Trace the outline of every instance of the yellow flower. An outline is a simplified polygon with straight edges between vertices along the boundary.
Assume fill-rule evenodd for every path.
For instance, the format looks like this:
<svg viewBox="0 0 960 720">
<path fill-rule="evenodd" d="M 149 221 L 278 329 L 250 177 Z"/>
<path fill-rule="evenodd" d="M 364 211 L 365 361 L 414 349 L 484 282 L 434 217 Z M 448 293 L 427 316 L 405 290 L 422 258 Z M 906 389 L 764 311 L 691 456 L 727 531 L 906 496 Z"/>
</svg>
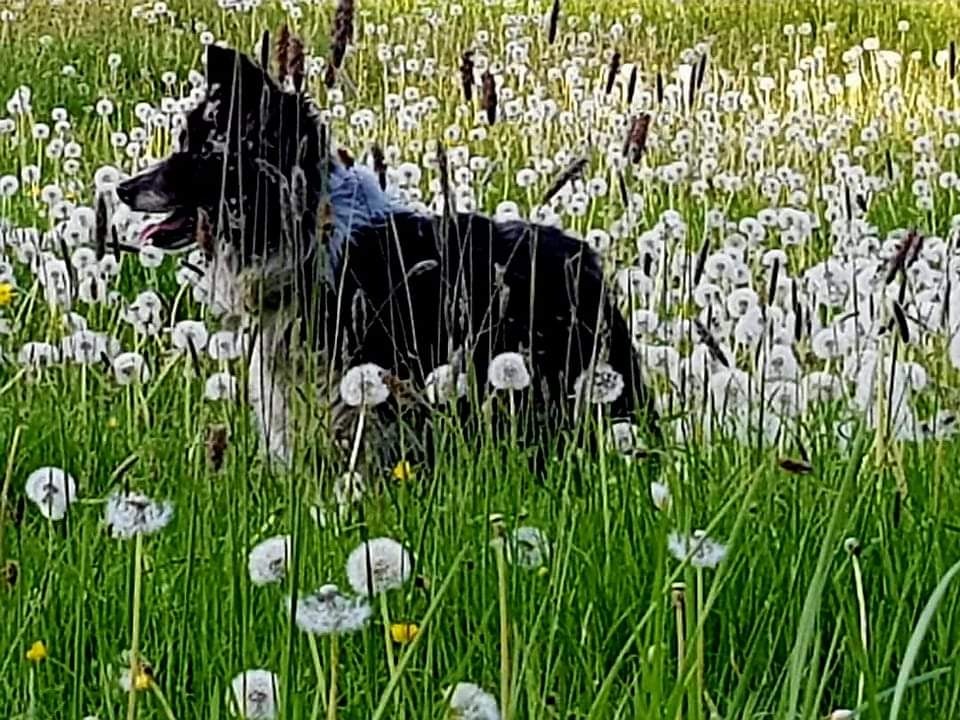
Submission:
<svg viewBox="0 0 960 720">
<path fill-rule="evenodd" d="M 153 684 L 153 669 L 147 662 L 142 662 L 137 665 L 136 670 L 129 667 L 123 669 L 120 681 L 121 688 L 128 693 L 132 690 L 139 692 L 145 691 L 151 688 Z M 129 681 L 132 677 L 132 683 Z"/>
<path fill-rule="evenodd" d="M 3 282 L 0 285 L 0 306 L 6 306 L 12 303 L 15 292 L 14 286 L 11 283 Z"/>
<path fill-rule="evenodd" d="M 413 467 L 407 460 L 400 460 L 394 467 L 392 473 L 394 479 L 398 481 L 407 481 L 411 479 L 413 475 Z"/>
<path fill-rule="evenodd" d="M 26 653 L 26 659 L 31 662 L 38 663 L 44 660 L 47 656 L 47 650 L 45 645 L 42 641 L 35 641 Z"/>
<path fill-rule="evenodd" d="M 116 429 L 119 425 L 117 418 L 112 416 L 108 418 L 107 423 L 107 429 Z"/>
<path fill-rule="evenodd" d="M 151 675 L 142 668 L 136 675 L 134 682 L 134 686 L 137 691 L 143 691 L 149 689 L 151 685 Z"/>
<path fill-rule="evenodd" d="M 393 623 L 390 627 L 390 634 L 391 638 L 395 643 L 402 644 L 407 644 L 413 641 L 419 631 L 419 627 L 414 623 Z"/>
</svg>

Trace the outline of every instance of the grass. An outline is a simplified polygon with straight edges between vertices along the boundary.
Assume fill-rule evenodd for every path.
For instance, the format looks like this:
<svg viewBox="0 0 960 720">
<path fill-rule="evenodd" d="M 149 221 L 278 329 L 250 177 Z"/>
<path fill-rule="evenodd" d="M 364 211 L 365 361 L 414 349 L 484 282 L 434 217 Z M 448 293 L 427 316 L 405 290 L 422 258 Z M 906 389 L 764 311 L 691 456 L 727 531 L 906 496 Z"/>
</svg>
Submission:
<svg viewBox="0 0 960 720">
<path fill-rule="evenodd" d="M 906 441 L 860 423 L 847 445 L 835 436 L 857 384 L 845 378 L 843 399 L 807 413 L 766 442 L 754 426 L 743 442 L 722 432 L 676 441 L 674 420 L 711 410 L 679 401 L 659 375 L 667 439 L 655 463 L 568 450 L 534 479 L 520 454 L 481 440 L 479 453 L 451 426 L 433 467 L 418 466 L 407 480 L 366 474 L 367 494 L 338 517 L 331 487 L 344 469 L 318 433 L 306 433 L 293 473 L 277 474 L 262 462 L 244 403 L 204 401 L 204 379 L 221 367 L 243 379 L 242 364 L 172 353 L 168 335 L 143 339 L 121 317 L 122 304 L 75 304 L 90 325 L 144 355 L 153 375 L 146 384 L 119 386 L 108 366 L 57 364 L 36 374 L 16 361 L 27 340 L 59 341 L 67 332 L 27 265 L 16 261 L 17 292 L 0 314 L 11 330 L 0 337 L 0 446 L 5 453 L 0 545 L 7 581 L 0 581 L 0 716 L 23 718 L 127 718 L 128 697 L 120 688 L 134 625 L 154 675 L 134 708 L 137 718 L 214 719 L 229 716 L 228 683 L 249 667 L 278 673 L 281 718 L 309 718 L 328 708 L 323 692 L 331 671 L 326 640 L 316 653 L 284 609 L 284 597 L 331 582 L 346 588 L 345 557 L 365 538 L 386 535 L 401 541 L 417 555 L 416 578 L 386 596 L 389 618 L 421 626 L 412 644 L 395 647 L 396 671 L 391 677 L 379 612 L 364 630 L 338 638 L 340 717 L 443 718 L 446 687 L 468 681 L 509 702 L 512 718 L 664 718 L 813 719 L 845 707 L 873 720 L 960 716 L 960 596 L 951 580 L 960 558 L 960 460 L 955 439 Z M 829 179 L 833 153 L 854 151 L 860 127 L 885 117 L 883 136 L 860 160 L 868 172 L 884 175 L 888 152 L 904 173 L 872 199 L 868 216 L 881 233 L 912 226 L 949 240 L 956 191 L 933 186 L 933 209 L 918 208 L 911 191 L 914 136 L 930 134 L 941 169 L 956 168 L 936 106 L 956 107 L 957 81 L 932 61 L 959 33 L 960 11 L 947 2 L 689 2 L 561 2 L 563 23 L 598 12 L 605 27 L 618 18 L 626 28 L 616 44 L 595 34 L 577 50 L 565 25 L 553 47 L 535 22 L 514 32 L 529 41 L 527 85 L 513 76 L 506 84 L 525 94 L 536 83 L 566 111 L 584 106 L 576 90 L 547 74 L 576 56 L 592 86 L 603 87 L 611 48 L 641 67 L 640 89 L 653 94 L 658 70 L 668 79 L 683 50 L 712 35 L 709 79 L 748 91 L 780 124 L 790 125 L 789 68 L 822 41 L 831 73 L 842 67 L 841 52 L 868 37 L 903 53 L 903 111 L 885 111 L 872 60 L 863 60 L 861 89 L 817 100 L 824 116 L 846 111 L 857 131 L 822 153 L 802 152 L 778 136 L 764 146 L 766 167 L 788 166 L 803 175 L 809 209 L 826 210 L 813 191 Z M 160 74 L 173 69 L 180 94 L 188 68 L 199 68 L 201 28 L 246 50 L 286 16 L 276 2 L 249 13 L 224 13 L 212 2 L 180 1 L 173 23 L 133 19 L 131 2 L 4 3 L 18 18 L 0 24 L 0 101 L 29 84 L 34 111 L 17 122 L 24 136 L 57 105 L 66 108 L 82 152 L 75 175 L 44 155 L 46 144 L 0 134 L 0 176 L 34 162 L 42 167 L 42 180 L 0 200 L 0 214 L 18 226 L 51 227 L 39 188 L 56 182 L 67 197 L 91 205 L 93 173 L 104 163 L 131 170 L 132 160 L 110 144 L 110 132 L 135 127 L 134 107 L 166 95 Z M 398 146 L 401 159 L 419 163 L 422 146 L 456 123 L 464 133 L 483 124 L 460 114 L 459 56 L 487 30 L 491 54 L 503 55 L 509 14 L 547 12 L 551 3 L 464 3 L 462 17 L 432 27 L 419 11 L 446 3 L 365 2 L 348 68 L 347 117 L 335 122 L 341 142 L 359 154 L 374 140 Z M 545 172 L 532 190 L 516 186 L 518 168 L 593 137 L 588 176 L 605 176 L 613 189 L 566 223 L 573 229 L 606 228 L 624 212 L 602 150 L 623 140 L 613 117 L 626 107 L 620 98 L 579 120 L 499 123 L 469 144 L 471 154 L 501 161 L 484 188 L 475 177 L 477 205 L 490 212 L 504 198 L 535 206 L 554 173 Z M 686 240 L 664 244 L 661 270 L 682 250 L 695 258 L 707 237 L 720 246 L 703 219 L 711 207 L 736 220 L 770 204 L 749 181 L 742 191 L 695 197 L 687 180 L 673 186 L 631 169 L 630 189 L 645 196 L 636 229 L 606 255 L 612 272 L 643 260 L 640 236 L 671 206 L 688 222 Z M 919 415 L 957 407 L 957 374 L 948 357 L 949 336 L 910 323 L 911 341 L 878 340 L 883 356 L 922 363 L 931 381 L 912 397 Z M 112 539 L 103 522 L 105 499 L 118 487 L 174 502 L 173 521 L 142 544 Z M 151 271 L 128 258 L 110 285 L 127 302 L 149 287 L 164 297 L 167 323 L 205 312 L 175 281 L 173 262 Z M 23 493 L 30 472 L 48 464 L 66 469 L 78 482 L 78 500 L 60 522 L 47 521 Z M 498 579 L 493 514 L 508 532 L 521 524 L 539 527 L 551 540 L 549 560 L 537 571 L 511 564 Z M 247 553 L 257 542 L 280 533 L 293 536 L 292 570 L 283 584 L 255 588 L 247 574 Z M 727 546 L 718 568 L 699 571 L 669 555 L 668 535 L 700 528 Z M 744 137 L 758 116 L 742 110 L 718 120 L 731 137 L 715 151 L 720 168 L 747 177 Z M 415 87 L 438 104 L 406 131 L 381 110 L 385 94 Z M 676 158 L 670 144 L 693 120 L 679 111 L 656 120 L 644 164 L 651 169 Z M 389 75 L 377 60 L 377 43 L 406 44 L 408 54 L 438 61 L 434 76 Z M 802 244 L 787 248 L 789 274 L 796 279 L 835 250 L 826 223 Z M 328 39 L 332 4 L 304 5 L 291 24 L 320 57 Z M 665 318 L 692 315 L 690 301 L 668 303 L 665 269 L 644 305 Z M 843 360 L 821 362 L 805 337 L 794 345 L 802 370 L 840 371 Z M 208 462 L 207 435 L 216 424 L 230 428 L 221 468 Z M 770 279 L 756 251 L 748 259 L 752 285 L 762 297 Z M 735 363 L 757 376 L 755 352 L 723 340 Z M 348 115 L 361 107 L 379 111 L 373 128 L 352 128 Z M 856 538 L 863 585 L 861 608 L 846 538 Z M 156 157 L 169 151 L 170 134 L 160 129 L 143 142 Z M 649 492 L 654 480 L 671 490 L 670 509 L 657 510 Z M 807 456 L 809 473 L 788 472 L 780 460 Z M 817 37 L 785 36 L 783 25 L 816 27 Z M 114 101 L 115 114 L 101 119 L 94 108 L 102 96 Z M 775 78 L 769 100 L 755 86 L 760 74 Z M 26 659 L 36 640 L 45 643 L 46 659 Z M 386 26 L 382 38 L 364 34 L 368 22 Z M 660 342 L 687 352 L 690 336 Z M 313 80 L 318 103 L 338 104 Z M 677 600 L 685 652 L 678 658 Z M 0 260 L 18 253 L 0 242 Z"/>
</svg>

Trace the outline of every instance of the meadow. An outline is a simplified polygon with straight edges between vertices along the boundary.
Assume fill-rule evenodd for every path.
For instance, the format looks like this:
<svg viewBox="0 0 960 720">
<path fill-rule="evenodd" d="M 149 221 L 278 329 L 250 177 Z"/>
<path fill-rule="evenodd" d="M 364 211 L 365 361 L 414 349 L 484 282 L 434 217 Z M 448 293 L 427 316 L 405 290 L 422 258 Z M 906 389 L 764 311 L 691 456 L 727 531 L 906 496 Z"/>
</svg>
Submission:
<svg viewBox="0 0 960 720">
<path fill-rule="evenodd" d="M 355 3 L 354 33 L 335 87 L 324 84 L 337 2 L 281 0 L 0 0 L 0 717 L 29 719 L 406 718 L 838 720 L 960 717 L 960 468 L 956 436 L 960 381 L 960 152 L 959 7 L 946 1 L 576 0 L 385 0 Z M 221 40 L 257 57 L 262 33 L 286 24 L 305 43 L 307 87 L 342 145 L 362 163 L 382 147 L 390 193 L 427 212 L 443 210 L 437 148 L 443 145 L 457 208 L 562 225 L 600 252 L 647 366 L 664 437 L 588 412 L 600 451 L 568 447 L 537 477 L 521 452 L 487 437 L 471 443 L 438 407 L 439 449 L 434 463 L 348 468 L 317 424 L 307 421 L 289 470 L 263 461 L 245 399 L 248 330 L 221 329 L 191 271 L 198 258 L 97 248 L 96 198 L 172 149 L 184 111 L 203 97 L 203 47 Z M 150 219 L 117 206 L 108 220 L 118 243 L 135 246 Z M 377 573 L 363 562 L 364 547 L 384 560 Z M 546 200 L 557 178 L 572 165 L 578 171 Z"/>
</svg>

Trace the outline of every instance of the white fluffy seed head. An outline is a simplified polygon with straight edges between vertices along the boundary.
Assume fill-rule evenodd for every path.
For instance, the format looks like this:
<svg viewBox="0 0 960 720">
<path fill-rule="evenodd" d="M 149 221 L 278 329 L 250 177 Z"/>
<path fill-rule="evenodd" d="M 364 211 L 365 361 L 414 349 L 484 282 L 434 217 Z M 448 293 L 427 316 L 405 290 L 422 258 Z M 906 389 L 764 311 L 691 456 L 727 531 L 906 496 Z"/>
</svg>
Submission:
<svg viewBox="0 0 960 720">
<path fill-rule="evenodd" d="M 544 566 L 549 562 L 550 550 L 550 542 L 546 534 L 538 528 L 531 526 L 521 526 L 514 529 L 505 546 L 505 553 L 508 561 L 525 570 L 536 570 Z"/>
<path fill-rule="evenodd" d="M 596 366 L 585 371 L 578 377 L 575 383 L 575 391 L 578 398 L 592 403 L 607 404 L 614 402 L 620 397 L 624 389 L 624 381 L 622 375 L 606 363 L 597 363 Z"/>
<path fill-rule="evenodd" d="M 465 374 L 456 372 L 451 364 L 443 364 L 433 369 L 425 379 L 425 391 L 428 402 L 432 404 L 440 404 L 453 401 L 467 395 L 467 379 Z"/>
<path fill-rule="evenodd" d="M 611 425 L 610 439 L 614 450 L 620 455 L 629 459 L 644 453 L 646 449 L 643 439 L 643 431 L 639 426 L 627 421 L 618 421 Z"/>
<path fill-rule="evenodd" d="M 500 714 L 496 699 L 477 685 L 472 683 L 461 682 L 452 688 L 448 696 L 448 702 L 454 718 L 461 720 L 500 720 Z"/>
<path fill-rule="evenodd" d="M 491 385 L 498 390 L 522 390 L 530 385 L 531 377 L 521 354 L 514 352 L 505 352 L 496 356 L 491 360 L 488 370 L 488 378 Z"/>
<path fill-rule="evenodd" d="M 113 359 L 112 364 L 115 378 L 118 384 L 123 385 L 127 385 L 147 382 L 150 377 L 150 371 L 143 356 L 139 353 L 135 352 L 125 352 L 118 355 Z"/>
<path fill-rule="evenodd" d="M 263 669 L 252 669 L 239 674 L 230 683 L 231 701 L 231 709 L 234 716 L 248 720 L 272 720 L 277 717 L 278 695 L 278 678 L 274 673 Z"/>
<path fill-rule="evenodd" d="M 350 597 L 340 592 L 336 585 L 329 584 L 323 586 L 313 594 L 300 597 L 294 606 L 293 598 L 288 598 L 287 605 L 297 625 L 302 631 L 317 635 L 343 634 L 357 631 L 363 628 L 371 615 L 371 608 L 364 599 Z"/>
<path fill-rule="evenodd" d="M 355 592 L 361 595 L 376 595 L 382 592 L 400 587 L 410 578 L 413 568 L 414 558 L 401 543 L 391 538 L 381 537 L 362 543 L 352 551 L 347 560 L 346 569 L 349 583 Z"/>
<path fill-rule="evenodd" d="M 188 351 L 192 347 L 195 352 L 201 352 L 206 346 L 209 338 L 209 334 L 205 326 L 202 322 L 193 320 L 182 320 L 174 326 L 171 337 L 173 346 L 177 349 L 183 351 Z"/>
<path fill-rule="evenodd" d="M 676 533 L 671 533 L 668 538 L 668 550 L 678 561 L 683 561 L 689 558 L 690 565 L 696 568 L 714 568 L 726 557 L 727 547 L 711 539 L 701 530 L 695 530 L 691 536 L 687 536 Z"/>
<path fill-rule="evenodd" d="M 290 536 L 275 536 L 261 542 L 252 548 L 248 556 L 248 570 L 251 581 L 254 585 L 261 586 L 282 581 L 285 576 L 291 552 L 291 541 Z"/>
<path fill-rule="evenodd" d="M 76 500 L 76 484 L 73 478 L 60 468 L 52 467 L 41 467 L 31 473 L 26 482 L 25 491 L 28 498 L 35 503 L 40 511 L 47 519 L 57 521 L 64 518 L 70 505 Z"/>
<path fill-rule="evenodd" d="M 173 506 L 171 502 L 155 502 L 142 493 L 115 493 L 108 498 L 105 513 L 105 522 L 113 537 L 119 539 L 130 539 L 139 534 L 147 535 L 156 533 L 168 524 L 173 514 Z"/>
<path fill-rule="evenodd" d="M 381 367 L 373 363 L 366 363 L 351 368 L 346 372 L 340 383 L 340 392 L 342 400 L 348 405 L 352 407 L 379 405 L 388 399 L 390 392 L 384 381 L 387 372 Z"/>
<path fill-rule="evenodd" d="M 670 509 L 672 500 L 672 496 L 668 486 L 664 484 L 655 481 L 651 483 L 650 489 L 652 501 L 657 510 L 664 512 Z"/>
</svg>

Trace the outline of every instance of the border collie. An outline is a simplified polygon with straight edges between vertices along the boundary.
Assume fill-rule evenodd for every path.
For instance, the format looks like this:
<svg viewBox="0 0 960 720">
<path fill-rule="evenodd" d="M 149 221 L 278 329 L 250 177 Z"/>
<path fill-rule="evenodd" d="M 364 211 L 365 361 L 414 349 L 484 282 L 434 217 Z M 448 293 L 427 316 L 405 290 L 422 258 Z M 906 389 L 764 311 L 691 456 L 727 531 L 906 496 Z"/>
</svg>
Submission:
<svg viewBox="0 0 960 720">
<path fill-rule="evenodd" d="M 372 362 L 389 372 L 392 381 L 417 390 L 436 367 L 453 362 L 456 372 L 472 373 L 473 400 L 489 398 L 488 369 L 491 359 L 504 351 L 522 352 L 533 383 L 519 396 L 528 430 L 558 429 L 575 415 L 574 391 L 578 376 L 604 362 L 623 378 L 623 390 L 607 410 L 613 418 L 644 419 L 656 434 L 654 413 L 625 320 L 612 302 L 598 256 L 584 243 L 555 228 L 519 221 L 499 222 L 481 214 L 451 212 L 439 218 L 412 210 L 387 197 L 375 173 L 328 150 L 328 131 L 307 95 L 282 89 L 259 64 L 235 50 L 210 45 L 206 57 L 206 97 L 188 114 L 174 154 L 117 186 L 118 198 L 134 210 L 168 215 L 144 231 L 144 240 L 169 251 L 199 244 L 207 260 L 204 279 L 208 302 L 228 319 L 254 318 L 258 324 L 249 369 L 249 394 L 266 451 L 283 462 L 290 459 L 294 433 L 289 419 L 291 394 L 308 380 L 296 374 L 291 352 L 310 349 L 327 376 L 312 378 L 329 404 L 333 432 L 339 440 L 351 432 L 350 411 L 340 400 L 336 379 L 352 366 Z M 388 403 L 396 421 L 399 401 Z"/>
</svg>

